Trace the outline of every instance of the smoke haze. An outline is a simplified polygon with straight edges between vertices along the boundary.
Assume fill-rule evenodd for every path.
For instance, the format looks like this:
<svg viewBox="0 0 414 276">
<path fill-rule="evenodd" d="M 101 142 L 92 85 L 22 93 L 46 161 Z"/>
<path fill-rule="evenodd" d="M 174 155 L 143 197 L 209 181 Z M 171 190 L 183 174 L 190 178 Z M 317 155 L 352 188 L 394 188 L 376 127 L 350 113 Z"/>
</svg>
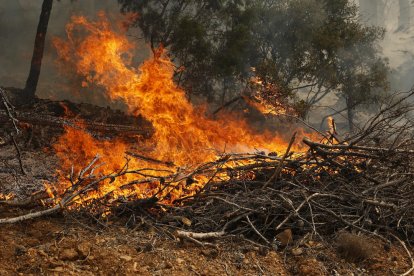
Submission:
<svg viewBox="0 0 414 276">
<path fill-rule="evenodd" d="M 43 0 L 0 0 L 0 65 L 0 85 L 6 87 L 14 87 L 23 88 L 29 72 L 35 36 L 40 13 Z M 76 101 L 80 101 L 80 95 L 79 91 L 80 83 L 73 83 L 71 76 L 62 76 L 56 65 L 56 52 L 52 44 L 53 37 L 61 37 L 65 36 L 65 25 L 69 22 L 72 15 L 84 15 L 90 17 L 95 17 L 98 11 L 103 11 L 107 14 L 109 18 L 115 20 L 117 16 L 120 16 L 119 7 L 116 0 L 86 0 L 78 1 L 62 0 L 60 1 L 54 1 L 46 38 L 46 42 L 41 74 L 37 91 L 37 96 L 41 98 L 45 98 L 57 100 L 66 99 L 70 99 Z M 107 102 L 103 96 L 98 93 L 87 93 L 87 91 L 82 91 L 82 101 L 106 106 Z M 148 55 L 148 51 L 145 46 L 136 48 L 137 63 Z"/>
<path fill-rule="evenodd" d="M 408 0 L 359 0 L 361 19 L 366 25 L 378 25 L 384 27 L 387 32 L 384 40 L 381 44 L 383 55 L 388 58 L 392 73 L 390 77 L 392 89 L 397 90 L 407 90 L 413 86 L 414 67 L 413 63 L 414 53 L 414 43 L 413 26 L 414 20 L 410 20 L 414 9 L 412 2 Z M 63 0 L 54 2 L 50 19 L 41 74 L 37 91 L 38 97 L 57 100 L 69 98 L 73 101 L 81 101 L 102 105 L 108 105 L 102 93 L 88 93 L 88 91 L 81 91 L 79 83 L 73 81 L 75 77 L 63 76 L 59 73 L 55 63 L 56 54 L 51 42 L 53 38 L 57 36 L 61 37 L 65 35 L 65 26 L 72 15 L 85 15 L 89 17 L 95 16 L 98 11 L 105 11 L 109 17 L 120 16 L 118 2 L 114 0 Z M 24 88 L 29 70 L 35 35 L 43 0 L 0 0 L 0 86 Z M 135 55 L 137 64 L 149 55 L 148 47 L 143 45 L 137 48 Z M 337 109 L 341 109 L 338 99 L 333 93 L 320 104 L 328 105 Z M 320 110 L 316 110 L 311 116 L 315 125 L 319 125 L 322 119 Z M 324 110 L 323 114 L 332 113 L 332 110 Z"/>
</svg>

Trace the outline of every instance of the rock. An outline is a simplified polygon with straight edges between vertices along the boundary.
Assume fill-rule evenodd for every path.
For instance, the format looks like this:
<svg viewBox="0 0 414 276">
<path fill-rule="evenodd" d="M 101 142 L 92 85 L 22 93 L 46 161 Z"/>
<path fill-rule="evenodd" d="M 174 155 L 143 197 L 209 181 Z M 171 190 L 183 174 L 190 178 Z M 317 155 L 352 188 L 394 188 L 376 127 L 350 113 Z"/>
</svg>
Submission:
<svg viewBox="0 0 414 276">
<path fill-rule="evenodd" d="M 183 263 L 184 263 L 185 260 L 181 258 L 177 258 L 176 261 L 178 265 L 179 263 L 179 265 Z"/>
<path fill-rule="evenodd" d="M 189 226 L 193 225 L 192 224 L 192 221 L 189 219 L 185 217 L 181 217 L 181 221 L 184 225 Z"/>
<path fill-rule="evenodd" d="M 89 256 L 91 248 L 90 244 L 86 242 L 81 242 L 77 247 L 77 251 L 79 254 L 81 258 L 85 258 Z"/>
<path fill-rule="evenodd" d="M 293 237 L 291 229 L 285 229 L 284 231 L 276 235 L 276 239 L 279 243 L 281 247 L 285 247 L 290 243 L 293 241 Z"/>
<path fill-rule="evenodd" d="M 61 266 L 57 266 L 59 267 L 55 267 L 54 269 L 50 269 L 50 271 L 57 272 L 64 272 L 65 270 L 65 268 Z"/>
<path fill-rule="evenodd" d="M 123 260 L 128 262 L 132 260 L 132 257 L 128 255 L 122 255 L 119 257 L 122 261 Z"/>
<path fill-rule="evenodd" d="M 304 221 L 299 219 L 299 220 L 296 221 L 296 224 L 299 229 L 303 229 L 304 227 Z"/>
<path fill-rule="evenodd" d="M 166 261 L 163 265 L 163 266 L 165 269 L 169 269 L 173 268 L 173 265 L 168 261 Z"/>
<path fill-rule="evenodd" d="M 293 248 L 291 251 L 294 256 L 298 256 L 303 254 L 303 249 L 301 248 Z"/>
<path fill-rule="evenodd" d="M 268 248 L 263 246 L 264 247 L 260 247 L 258 251 L 259 255 L 263 256 L 267 256 L 268 252 L 269 254 L 269 250 Z"/>
<path fill-rule="evenodd" d="M 78 253 L 75 249 L 71 248 L 69 249 L 65 249 L 60 253 L 59 258 L 64 261 L 73 261 L 78 259 L 79 258 L 79 254 Z"/>
</svg>

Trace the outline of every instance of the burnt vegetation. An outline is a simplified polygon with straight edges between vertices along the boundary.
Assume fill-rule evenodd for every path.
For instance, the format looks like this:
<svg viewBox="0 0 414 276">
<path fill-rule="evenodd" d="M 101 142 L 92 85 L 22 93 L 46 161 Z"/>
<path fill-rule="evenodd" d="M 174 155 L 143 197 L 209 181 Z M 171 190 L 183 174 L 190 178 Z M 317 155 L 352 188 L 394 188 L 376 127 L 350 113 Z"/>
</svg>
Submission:
<svg viewBox="0 0 414 276">
<path fill-rule="evenodd" d="M 336 240 L 336 246 L 338 253 L 346 259 L 352 262 L 360 262 L 365 260 L 375 255 L 375 249 L 371 242 L 365 235 L 359 236 L 355 234 L 347 233 L 340 233 Z"/>
<path fill-rule="evenodd" d="M 79 152 L 73 152 L 70 166 L 48 168 L 50 175 L 36 175 L 43 183 L 25 194 L 1 193 L 0 206 L 11 211 L 0 219 L 0 224 L 18 223 L 50 215 L 92 218 L 100 228 L 114 221 L 132 229 L 152 228 L 165 237 L 207 248 L 215 248 L 220 241 L 229 239 L 242 241 L 257 247 L 264 255 L 269 249 L 301 255 L 305 244 L 310 251 L 315 241 L 326 244 L 335 239 L 330 248 L 350 262 L 361 263 L 377 255 L 378 249 L 370 243 L 370 239 L 381 241 L 381 245 L 398 244 L 407 255 L 411 265 L 401 275 L 409 275 L 414 269 L 414 263 L 408 244 L 414 243 L 414 122 L 412 118 L 414 92 L 387 93 L 387 65 L 376 48 L 384 30 L 374 27 L 365 27 L 356 20 L 357 8 L 347 1 L 119 1 L 122 13 L 139 12 L 128 27 L 139 27 L 153 52 L 155 63 L 166 65 L 162 55 L 165 46 L 174 66 L 172 76 L 176 82 L 177 102 L 181 93 L 189 107 L 175 117 L 185 120 L 187 114 L 208 113 L 194 118 L 196 126 L 212 121 L 232 107 L 238 111 L 254 109 L 248 102 L 253 100 L 265 107 L 280 125 L 297 123 L 283 150 L 278 152 L 256 150 L 235 152 L 215 149 L 216 156 L 194 166 L 180 165 L 181 160 L 159 158 L 150 153 L 158 146 L 152 139 L 157 132 L 154 119 L 129 107 L 128 113 L 87 104 L 38 99 L 34 97 L 43 51 L 47 22 L 40 21 L 30 75 L 25 89 L 0 88 L 0 147 L 13 152 L 14 156 L 1 159 L 0 174 L 33 176 L 24 159 L 25 151 L 47 151 L 52 157 L 58 149 L 54 146 L 69 128 L 86 134 L 90 148 L 78 148 Z M 335 120 L 329 120 L 329 130 L 321 130 L 305 120 L 314 105 L 333 92 L 343 99 L 349 132 L 337 127 Z M 192 151 L 197 152 L 186 142 L 197 140 L 198 136 L 181 138 L 197 132 L 180 131 L 176 137 L 168 137 L 179 146 L 176 150 L 193 158 Z M 107 150 L 119 142 L 126 146 L 122 149 L 120 163 L 107 170 L 102 169 L 114 158 L 100 154 L 102 146 Z M 195 96 L 204 98 L 215 108 L 193 110 L 189 100 Z M 375 110 L 367 120 L 358 122 L 354 119 L 359 107 L 368 107 Z M 45 1 L 41 14 L 50 13 L 53 1 Z M 168 116 L 162 111 L 171 107 L 156 106 L 157 114 Z M 75 159 L 86 152 L 87 160 Z M 59 144 L 71 151 L 71 145 Z M 114 88 L 124 91 L 127 85 Z M 32 100 L 23 99 L 29 94 Z M 276 114 L 283 107 L 283 114 Z"/>
<path fill-rule="evenodd" d="M 233 236 L 261 246 L 278 249 L 293 245 L 301 237 L 311 240 L 329 236 L 340 231 L 353 231 L 382 240 L 386 244 L 391 240 L 412 242 L 414 238 L 413 184 L 411 160 L 414 153 L 412 146 L 412 122 L 406 117 L 413 107 L 404 103 L 413 93 L 397 95 L 382 106 L 381 112 L 368 121 L 360 132 L 344 139 L 328 131 L 320 141 L 302 140 L 309 147 L 308 151 L 300 154 L 288 151 L 283 156 L 269 155 L 259 152 L 251 154 L 225 154 L 214 161 L 203 164 L 191 171 L 174 171 L 174 163 L 127 153 L 132 158 L 138 158 L 154 164 L 154 168 L 131 168 L 127 161 L 119 171 L 106 175 L 100 175 L 93 172 L 101 166 L 99 155 L 80 171 L 71 171 L 69 177 L 71 185 L 59 195 L 59 200 L 55 204 L 46 191 L 24 200 L 5 200 L 0 203 L 10 206 L 31 206 L 40 200 L 47 203 L 50 207 L 12 218 L 1 218 L 0 223 L 12 223 L 60 212 L 69 209 L 73 212 L 88 213 L 103 223 L 107 220 L 125 218 L 126 225 L 133 227 L 143 219 L 146 224 L 153 225 L 169 235 L 203 246 L 214 246 L 215 240 Z M 157 182 L 156 193 L 151 197 L 140 199 L 124 197 L 114 198 L 112 192 L 96 198 L 87 196 L 98 190 L 101 183 L 121 178 L 127 174 L 136 174 L 144 177 L 122 184 L 119 189 L 126 190 L 136 185 Z M 359 262 L 371 257 L 373 250 L 363 238 L 347 233 L 339 233 L 336 245 L 339 254 L 349 261 Z M 199 176 L 208 177 L 208 182 L 194 194 L 177 199 L 170 205 L 165 203 L 176 190 L 192 190 Z M 11 122 L 18 122 L 11 113 L 7 113 Z M 75 199 L 85 197 L 84 202 L 80 206 Z M 101 215 L 109 211 L 111 215 L 102 220 Z M 159 171 L 168 172 L 157 177 Z M 282 234 L 290 232 L 289 238 Z"/>
</svg>

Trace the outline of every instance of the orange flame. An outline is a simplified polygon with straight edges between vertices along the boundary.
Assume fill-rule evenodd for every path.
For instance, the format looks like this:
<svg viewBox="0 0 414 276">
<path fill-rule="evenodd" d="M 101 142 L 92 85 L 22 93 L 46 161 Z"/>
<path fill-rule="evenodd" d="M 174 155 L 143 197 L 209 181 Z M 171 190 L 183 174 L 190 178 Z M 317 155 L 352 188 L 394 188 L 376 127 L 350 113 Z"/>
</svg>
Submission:
<svg viewBox="0 0 414 276">
<path fill-rule="evenodd" d="M 75 16 L 67 26 L 67 40 L 55 39 L 54 41 L 60 60 L 75 67 L 78 74 L 85 78 L 84 85 L 94 84 L 103 88 L 110 100 L 121 100 L 126 104 L 131 115 L 140 114 L 152 123 L 155 132 L 146 146 L 151 148 L 151 156 L 159 160 L 173 161 L 177 166 L 190 168 L 200 163 L 215 160 L 218 152 L 228 151 L 237 152 L 244 152 L 256 149 L 280 152 L 284 152 L 287 144 L 283 139 L 269 132 L 257 134 L 249 128 L 246 122 L 228 114 L 216 120 L 208 119 L 202 111 L 195 109 L 187 99 L 184 91 L 173 82 L 174 66 L 168 58 L 164 49 L 159 49 L 152 59 L 145 61 L 138 70 L 132 67 L 132 50 L 134 46 L 125 35 L 114 30 L 102 12 L 99 21 L 91 22 L 84 17 Z M 101 167 L 99 171 L 108 173 L 118 169 L 124 164 L 124 156 L 128 146 L 121 141 L 98 141 L 82 130 L 67 128 L 65 133 L 54 146 L 61 161 L 62 169 L 66 171 L 75 163 L 78 170 L 98 153 L 103 156 L 106 165 Z M 136 193 L 139 198 L 154 193 L 154 187 L 144 185 L 139 187 Z M 102 186 L 102 193 L 117 189 L 117 182 Z M 295 145 L 292 150 L 301 151 L 301 145 Z M 179 189 L 175 197 L 182 196 L 183 191 Z M 118 181 L 128 181 L 131 179 L 122 179 Z M 136 163 L 130 166 L 140 165 Z"/>
</svg>

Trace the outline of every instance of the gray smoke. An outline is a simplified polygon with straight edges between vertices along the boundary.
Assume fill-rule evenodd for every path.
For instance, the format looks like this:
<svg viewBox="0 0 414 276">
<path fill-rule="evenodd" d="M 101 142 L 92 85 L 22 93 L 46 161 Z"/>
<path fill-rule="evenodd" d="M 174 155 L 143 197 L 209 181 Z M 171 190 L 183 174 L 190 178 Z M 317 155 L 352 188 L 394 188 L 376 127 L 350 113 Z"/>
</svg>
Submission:
<svg viewBox="0 0 414 276">
<path fill-rule="evenodd" d="M 391 86 L 392 90 L 406 91 L 413 87 L 414 83 L 414 20 L 411 19 L 414 17 L 414 2 L 411 0 L 359 0 L 360 7 L 361 19 L 365 24 L 379 26 L 385 28 L 386 32 L 384 40 L 381 44 L 383 55 L 389 59 L 389 63 L 392 71 L 390 76 Z"/>
<path fill-rule="evenodd" d="M 66 76 L 61 75 L 55 63 L 56 57 L 56 52 L 52 45 L 52 41 L 53 37 L 65 37 L 65 25 L 69 22 L 72 15 L 84 15 L 90 18 L 94 18 L 98 11 L 104 11 L 110 19 L 112 15 L 117 17 L 120 13 L 117 1 L 113 0 L 84 0 L 80 1 L 63 0 L 54 2 L 49 24 L 41 74 L 37 91 L 37 96 L 41 98 L 45 98 L 57 100 L 68 99 L 75 101 L 89 102 L 101 105 L 108 105 L 103 93 L 87 93 L 80 95 L 79 91 L 80 85 L 71 83 Z M 14 87 L 23 88 L 29 71 L 30 64 L 35 36 L 40 13 L 43 0 L 0 0 L 0 85 L 6 87 Z M 142 60 L 149 54 L 144 45 L 138 49 L 138 59 Z"/>
</svg>

